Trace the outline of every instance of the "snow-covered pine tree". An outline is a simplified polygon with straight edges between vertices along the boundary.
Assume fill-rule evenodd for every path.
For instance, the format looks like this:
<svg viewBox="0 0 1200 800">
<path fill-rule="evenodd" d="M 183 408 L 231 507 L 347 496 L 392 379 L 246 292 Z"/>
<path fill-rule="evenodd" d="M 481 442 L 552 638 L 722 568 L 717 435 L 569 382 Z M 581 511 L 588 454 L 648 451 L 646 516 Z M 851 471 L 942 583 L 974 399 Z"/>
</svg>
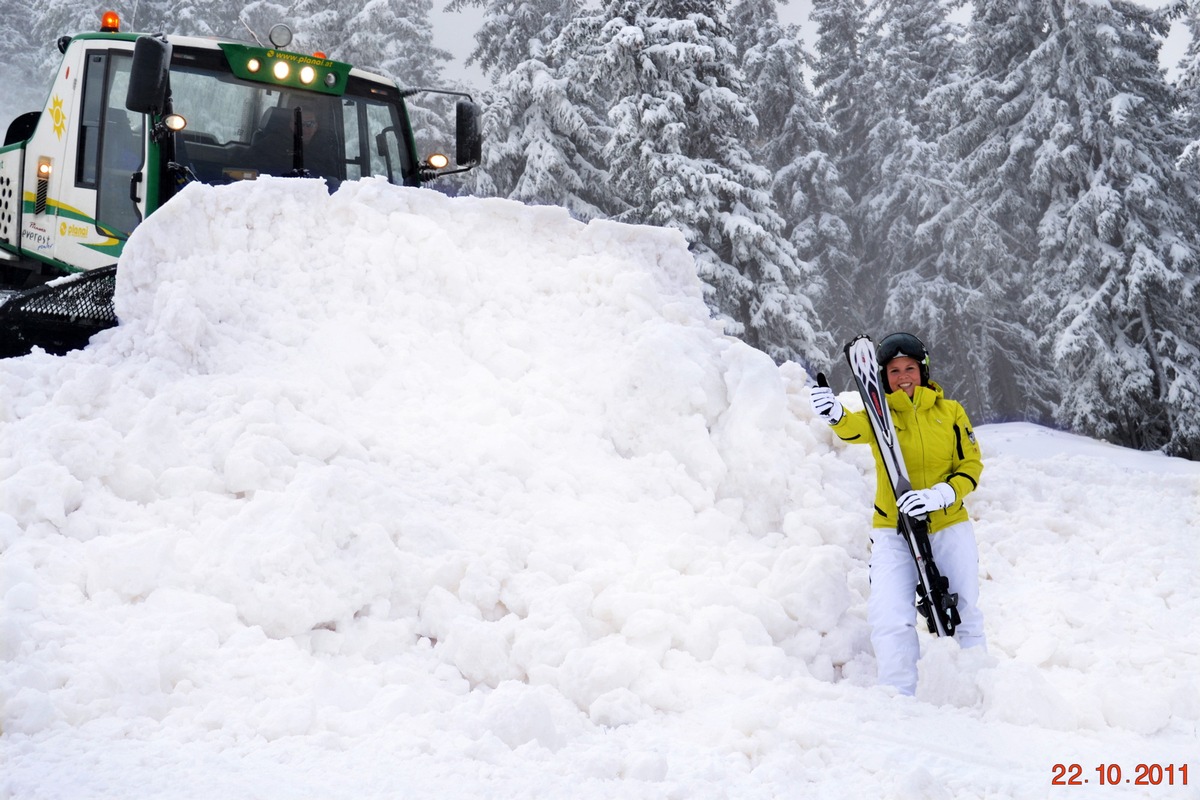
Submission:
<svg viewBox="0 0 1200 800">
<path fill-rule="evenodd" d="M 1177 162 L 1179 179 L 1185 183 L 1193 197 L 1200 195 L 1200 142 L 1200 1 L 1178 2 L 1177 8 L 1192 37 L 1178 66 L 1179 76 L 1176 83 L 1180 121 L 1189 137 L 1182 154 Z M 1200 440 L 1200 414 L 1193 413 L 1175 419 L 1173 434 L 1179 443 L 1171 448 L 1195 460 L 1200 460 L 1200 453 L 1194 443 Z M 1194 276 L 1184 287 L 1182 302 L 1197 307 L 1197 280 Z M 1177 389 L 1176 394 L 1179 398 L 1194 397 L 1200 392 L 1194 383 Z M 1191 220 L 1200 219 L 1200 213 L 1192 213 Z"/>
<path fill-rule="evenodd" d="M 554 68 L 542 60 L 532 58 L 523 62 L 493 87 L 487 118 L 490 143 L 488 147 L 488 174 L 505 196 L 528 203 L 548 203 L 564 207 L 579 219 L 587 220 L 606 217 L 620 210 L 621 205 L 609 189 L 607 173 L 602 165 L 600 136 L 605 128 L 565 72 Z"/>
<path fill-rule="evenodd" d="M 484 69 L 492 82 L 485 107 L 485 138 L 483 166 L 468 177 L 470 190 L 477 194 L 493 194 L 525 202 L 561 205 L 580 219 L 600 218 L 622 210 L 609 188 L 600 152 L 606 131 L 599 105 L 584 83 L 573 79 L 573 53 L 577 42 L 564 32 L 578 12 L 577 3 L 554 0 L 524 0 L 518 3 L 478 0 L 455 0 L 450 9 L 482 4 L 486 12 L 470 59 Z"/>
<path fill-rule="evenodd" d="M 855 275 L 872 318 L 884 330 L 918 330 L 937 357 L 939 382 L 978 415 L 991 412 L 988 386 L 977 379 L 985 365 L 977 360 L 987 350 L 975 322 L 991 312 L 986 296 L 971 285 L 969 273 L 945 249 L 944 228 L 968 211 L 938 141 L 955 117 L 937 102 L 937 95 L 954 79 L 965 62 L 964 31 L 948 18 L 946 6 L 936 0 L 882 0 L 874 6 L 861 46 L 861 71 L 857 117 L 862 127 L 863 145 L 857 153 L 859 181 L 855 218 L 860 234 L 862 258 Z"/>
<path fill-rule="evenodd" d="M 947 185 L 957 199 L 940 211 L 943 258 L 955 266 L 960 285 L 969 289 L 969 314 L 964 314 L 950 341 L 959 341 L 968 364 L 957 379 L 975 382 L 963 388 L 982 419 L 1014 418 L 1047 419 L 1060 391 L 1058 376 L 1037 345 L 1038 335 L 1021 305 L 1025 298 L 1039 291 L 1041 278 L 1031 270 L 1038 254 L 1039 220 L 1046 201 L 1031 190 L 1032 159 L 1037 140 L 1029 128 L 1038 116 L 1040 92 L 1032 85 L 1027 68 L 1028 57 L 1044 43 L 1042 3 L 1014 4 L 998 0 L 978 0 L 969 30 L 969 65 L 963 77 L 930 95 L 931 112 L 952 121 L 940 143 L 955 167 Z"/>
<path fill-rule="evenodd" d="M 442 86 L 441 67 L 453 57 L 449 53 L 433 45 L 432 25 L 429 17 L 432 7 L 432 0 L 358 0 L 332 5 L 322 0 L 299 0 L 289 15 L 294 19 L 295 42 L 291 48 L 309 52 L 321 51 L 331 58 L 394 78 L 402 88 Z M 441 96 L 419 93 L 408 100 L 410 118 L 419 154 L 423 156 L 433 152 L 444 152 L 454 142 L 450 127 L 453 116 L 452 103 Z"/>
<path fill-rule="evenodd" d="M 864 231 L 858 201 L 864 192 L 866 159 L 867 105 L 871 102 L 872 88 L 864 84 L 865 58 L 862 46 L 868 11 L 864 0 L 813 0 L 810 21 L 816 27 L 815 56 L 811 65 L 815 99 L 833 136 L 822 150 L 829 158 L 813 165 L 812 178 L 795 176 L 815 188 L 823 184 L 836 188 L 837 194 L 829 195 L 827 208 L 837 216 L 825 218 L 836 223 L 825 230 L 837 240 L 836 262 L 823 272 L 829 286 L 817 310 L 842 343 L 859 334 L 880 329 L 884 293 L 890 273 L 868 274 L 863 269 L 863 242 L 868 232 Z"/>
<path fill-rule="evenodd" d="M 1200 170 L 1200 0 L 1186 0 L 1175 4 L 1190 35 L 1190 39 L 1183 56 L 1177 65 L 1178 73 L 1175 84 L 1179 100 L 1179 113 L 1185 130 L 1190 132 L 1190 138 L 1180 159 L 1179 166 L 1186 172 L 1197 174 Z"/>
<path fill-rule="evenodd" d="M 291 17 L 294 23 L 288 23 L 296 36 L 292 49 L 324 52 L 331 58 L 351 62 L 348 44 L 350 32 L 348 21 L 361 7 L 363 0 L 355 0 L 347 4 L 332 4 L 322 0 L 297 0 L 291 8 Z"/>
<path fill-rule="evenodd" d="M 613 132 L 605 150 L 613 185 L 629 207 L 620 220 L 680 229 L 691 247 L 700 274 L 710 288 L 709 305 L 726 320 L 730 331 L 778 360 L 792 359 L 814 364 L 826 364 L 828 345 L 816 331 L 812 306 L 804 295 L 805 271 L 783 231 L 783 223 L 771 202 L 768 173 L 751 158 L 746 144 L 755 138 L 756 121 L 744 98 L 744 85 L 728 30 L 726 7 L 722 0 L 612 0 L 604 7 L 595 50 L 587 59 L 592 86 L 603 86 L 612 100 L 608 117 Z"/>
<path fill-rule="evenodd" d="M 295 30 L 295 19 L 290 5 L 274 0 L 253 0 L 247 3 L 241 3 L 234 22 L 234 32 L 229 35 L 239 39 L 249 39 L 255 37 L 265 44 L 268 40 L 268 34 L 272 26 L 282 23 Z"/>
<path fill-rule="evenodd" d="M 860 195 L 859 188 L 864 179 L 860 168 L 861 150 L 865 147 L 867 122 L 864 118 L 866 109 L 862 105 L 864 99 L 871 96 L 870 88 L 863 85 L 865 67 L 861 45 L 866 25 L 866 8 L 863 0 L 813 0 L 809 21 L 816 27 L 816 58 L 813 64 L 813 86 L 825 117 L 835 132 L 838 164 L 843 184 L 854 200 Z"/>
<path fill-rule="evenodd" d="M 61 58 L 53 39 L 43 40 L 31 31 L 30 20 L 35 19 L 33 4 L 28 0 L 11 0 L 6 5 L 6 13 L 0 17 L 0 39 L 4 56 L 0 60 L 0 84 L 6 87 L 6 101 L 0 109 L 0 131 L 6 131 L 12 120 L 23 113 L 42 110 L 46 102 L 46 92 L 52 80 L 50 72 L 44 69 L 45 56 L 51 52 L 55 55 L 54 64 Z"/>
<path fill-rule="evenodd" d="M 211 37 L 215 36 L 224 37 L 249 38 L 246 30 L 239 20 L 244 4 L 241 0 L 138 0 L 130 10 L 131 16 L 125 20 L 125 29 L 141 32 L 164 32 L 175 34 Z M 281 16 L 272 20 L 272 24 L 290 21 Z"/>
<path fill-rule="evenodd" d="M 740 0 L 730 9 L 730 25 L 746 81 L 748 101 L 758 122 L 757 134 L 750 144 L 751 156 L 772 175 L 771 189 L 774 202 L 785 223 L 784 233 L 795 248 L 805 272 L 803 290 L 837 343 L 865 330 L 862 319 L 853 313 L 855 292 L 851 282 L 855 264 L 850 229 L 846 220 L 851 204 L 833 157 L 834 135 L 814 97 L 806 78 L 812 67 L 797 27 L 780 25 L 775 0 Z"/>
<path fill-rule="evenodd" d="M 960 142 L 973 141 L 965 159 L 975 180 L 972 201 L 993 219 L 1004 219 L 1027 264 L 1022 266 L 1026 310 L 1050 359 L 1043 374 L 1064 376 L 1055 418 L 1075 431 L 1133 446 L 1198 456 L 1195 420 L 1200 410 L 1200 342 L 1195 304 L 1197 292 L 1196 208 L 1193 193 L 1174 168 L 1184 140 L 1174 110 L 1176 99 L 1156 63 L 1166 18 L 1135 3 L 1091 4 L 1070 0 L 1034 4 L 984 3 L 976 22 L 976 46 L 1005 54 L 987 78 L 977 78 L 972 106 L 982 110 L 959 129 Z M 1019 387 L 1031 395 L 1060 389 L 1032 374 Z"/>
<path fill-rule="evenodd" d="M 1058 58 L 1031 58 L 1040 85 L 1060 104 L 1078 109 L 1076 127 L 1068 132 L 1056 117 L 1034 164 L 1033 187 L 1051 199 L 1041 222 L 1042 248 L 1034 270 L 1049 277 L 1046 291 L 1029 303 L 1047 323 L 1046 341 L 1058 366 L 1069 378 L 1056 418 L 1074 430 L 1137 447 L 1200 458 L 1200 277 L 1195 180 L 1176 173 L 1175 162 L 1186 140 L 1175 113 L 1176 97 L 1158 66 L 1160 46 L 1170 24 L 1163 15 L 1131 2 L 1106 6 L 1077 3 L 1056 32 Z"/>
<path fill-rule="evenodd" d="M 33 48 L 41 58 L 35 68 L 39 77 L 38 85 L 48 87 L 62 59 L 62 55 L 57 46 L 58 39 L 62 36 L 99 30 L 100 18 L 103 12 L 97 10 L 95 5 L 77 0 L 46 0 L 40 3 L 32 3 L 27 7 L 30 13 L 28 26 Z"/>
<path fill-rule="evenodd" d="M 443 87 L 442 68 L 453 58 L 450 53 L 434 46 L 431 20 L 432 0 L 365 0 L 348 15 L 345 59 L 363 68 L 393 77 L 402 88 Z M 453 145 L 453 100 L 444 95 L 417 94 L 408 99 L 409 116 L 419 154 L 424 157 L 433 152 L 448 152 Z"/>
<path fill-rule="evenodd" d="M 446 7 L 448 11 L 460 11 L 468 7 L 475 7 L 484 9 L 484 17 L 475 36 L 476 45 L 467 62 L 477 64 L 493 83 L 518 68 L 520 64 L 531 58 L 547 60 L 551 44 L 563 29 L 575 16 L 579 8 L 578 0 L 570 0 L 564 3 L 547 0 L 451 0 Z"/>
<path fill-rule="evenodd" d="M 434 46 L 431 20 L 432 0 L 362 0 L 347 17 L 346 55 L 351 62 L 366 69 L 395 77 L 402 86 L 438 86 L 442 81 L 442 66 L 453 58 L 450 53 Z"/>
</svg>

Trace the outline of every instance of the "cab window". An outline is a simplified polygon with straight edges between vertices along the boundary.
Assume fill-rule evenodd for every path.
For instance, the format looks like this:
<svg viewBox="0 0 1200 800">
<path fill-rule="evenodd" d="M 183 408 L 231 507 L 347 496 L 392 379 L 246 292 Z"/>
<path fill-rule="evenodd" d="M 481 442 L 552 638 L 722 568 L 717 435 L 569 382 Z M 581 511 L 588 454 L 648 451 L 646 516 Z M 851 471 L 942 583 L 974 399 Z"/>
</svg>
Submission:
<svg viewBox="0 0 1200 800">
<path fill-rule="evenodd" d="M 143 158 L 143 117 L 124 108 L 132 59 L 127 52 L 92 51 L 88 53 L 83 81 L 84 89 L 80 119 L 76 181 L 77 187 L 96 190 L 95 220 L 97 228 L 122 238 L 130 233 L 142 219 L 134 198 L 133 176 L 141 170 Z"/>
</svg>

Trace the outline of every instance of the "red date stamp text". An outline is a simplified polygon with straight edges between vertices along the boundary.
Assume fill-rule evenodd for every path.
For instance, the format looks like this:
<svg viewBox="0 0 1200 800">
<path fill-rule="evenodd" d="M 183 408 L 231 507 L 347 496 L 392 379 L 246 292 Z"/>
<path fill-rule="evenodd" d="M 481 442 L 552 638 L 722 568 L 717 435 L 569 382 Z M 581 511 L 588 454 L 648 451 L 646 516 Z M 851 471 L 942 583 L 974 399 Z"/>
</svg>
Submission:
<svg viewBox="0 0 1200 800">
<path fill-rule="evenodd" d="M 1053 765 L 1052 776 L 1052 785 L 1083 785 L 1093 783 L 1101 785 L 1114 785 L 1127 784 L 1141 786 L 1188 786 L 1188 765 L 1139 763 L 1133 769 L 1124 769 L 1119 764 L 1102 764 L 1088 769 L 1078 764 L 1059 764 Z"/>
</svg>

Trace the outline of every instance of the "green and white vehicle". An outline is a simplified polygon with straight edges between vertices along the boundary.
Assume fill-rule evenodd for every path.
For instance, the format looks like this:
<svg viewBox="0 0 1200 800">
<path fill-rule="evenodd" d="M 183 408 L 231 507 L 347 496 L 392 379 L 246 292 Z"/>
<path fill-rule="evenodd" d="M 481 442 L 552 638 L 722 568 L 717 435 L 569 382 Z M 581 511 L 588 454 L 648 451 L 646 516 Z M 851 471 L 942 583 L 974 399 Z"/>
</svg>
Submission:
<svg viewBox="0 0 1200 800">
<path fill-rule="evenodd" d="M 480 158 L 479 110 L 467 94 L 433 89 L 404 90 L 393 80 L 317 54 L 306 55 L 285 50 L 292 38 L 285 25 L 271 29 L 271 45 L 193 37 L 124 33 L 115 14 L 105 13 L 100 31 L 61 38 L 63 58 L 43 109 L 14 118 L 0 150 L 0 286 L 20 292 L 0 307 L 0 355 L 12 355 L 38 343 L 52 351 L 78 346 L 87 340 L 56 342 L 62 331 L 31 335 L 40 305 L 53 316 L 94 317 L 92 309 L 56 308 L 73 289 L 41 285 L 52 279 L 76 273 L 101 273 L 108 283 L 126 241 L 137 225 L 192 180 L 217 185 L 269 175 L 324 178 L 333 190 L 342 181 L 379 175 L 396 184 L 412 186 L 475 166 Z M 456 95 L 455 162 L 440 153 L 418 156 L 405 99 L 419 91 Z M 106 324 L 85 323 L 74 339 L 115 323 L 115 316 Z"/>
</svg>

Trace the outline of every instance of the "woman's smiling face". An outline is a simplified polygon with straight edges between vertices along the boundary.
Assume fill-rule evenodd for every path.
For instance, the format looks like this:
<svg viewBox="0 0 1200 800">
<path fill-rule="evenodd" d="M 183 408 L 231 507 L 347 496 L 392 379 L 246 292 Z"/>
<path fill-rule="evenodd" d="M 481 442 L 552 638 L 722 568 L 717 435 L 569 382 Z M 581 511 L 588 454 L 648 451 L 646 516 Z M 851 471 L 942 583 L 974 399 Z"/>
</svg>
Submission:
<svg viewBox="0 0 1200 800">
<path fill-rule="evenodd" d="M 921 384 L 920 366 L 916 359 L 905 356 L 899 356 L 886 363 L 885 372 L 889 387 L 889 391 L 904 390 L 908 396 L 912 398 L 916 387 Z"/>
</svg>

